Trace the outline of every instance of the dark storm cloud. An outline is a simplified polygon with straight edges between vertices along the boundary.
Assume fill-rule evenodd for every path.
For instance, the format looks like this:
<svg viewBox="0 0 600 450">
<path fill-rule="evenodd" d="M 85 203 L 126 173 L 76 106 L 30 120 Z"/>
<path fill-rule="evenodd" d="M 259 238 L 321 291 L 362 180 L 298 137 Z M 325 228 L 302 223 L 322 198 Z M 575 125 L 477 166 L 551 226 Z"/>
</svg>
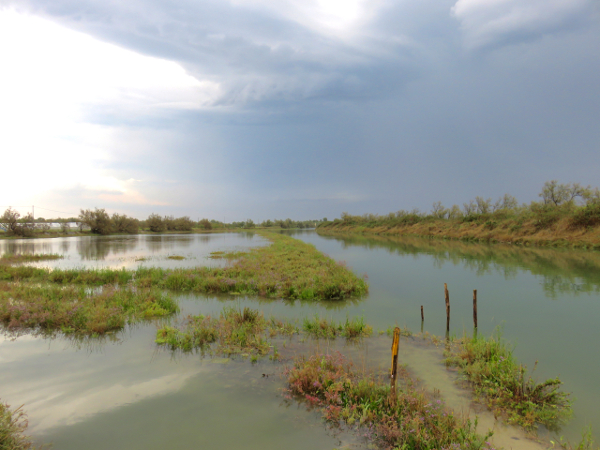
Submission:
<svg viewBox="0 0 600 450">
<path fill-rule="evenodd" d="M 222 91 L 212 104 L 198 111 L 171 112 L 158 117 L 133 119 L 134 126 L 169 130 L 175 137 L 148 141 L 147 158 L 127 152 L 110 167 L 122 178 L 177 180 L 177 187 L 161 189 L 153 185 L 152 197 L 180 208 L 174 214 L 187 214 L 186 205 L 200 205 L 207 214 L 234 219 L 279 217 L 306 218 L 338 215 L 341 211 L 385 213 L 417 206 L 427 211 L 434 201 L 462 204 L 477 195 L 496 198 L 508 191 L 522 201 L 534 200 L 545 180 L 556 179 L 598 185 L 596 171 L 600 164 L 600 90 L 599 23 L 597 6 L 589 0 L 482 0 L 386 2 L 354 37 L 342 37 L 317 31 L 264 6 L 235 5 L 224 1 L 159 1 L 115 2 L 83 0 L 28 1 L 19 5 L 75 29 L 138 52 L 178 62 L 197 78 L 218 82 Z M 122 117 L 100 108 L 93 111 L 93 121 L 124 124 Z"/>
</svg>

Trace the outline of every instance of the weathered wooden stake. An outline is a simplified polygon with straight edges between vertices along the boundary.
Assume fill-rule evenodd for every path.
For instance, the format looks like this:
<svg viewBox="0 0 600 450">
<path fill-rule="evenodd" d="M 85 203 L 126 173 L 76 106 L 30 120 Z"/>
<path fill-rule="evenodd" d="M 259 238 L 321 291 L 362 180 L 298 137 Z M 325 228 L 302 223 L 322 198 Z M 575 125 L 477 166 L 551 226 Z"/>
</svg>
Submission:
<svg viewBox="0 0 600 450">
<path fill-rule="evenodd" d="M 449 292 L 447 287 L 447 283 L 444 283 L 445 299 L 446 306 L 447 324 L 447 331 L 449 331 L 450 319 L 450 309 Z"/>
<path fill-rule="evenodd" d="M 474 326 L 476 330 L 478 326 L 477 313 L 477 290 L 473 290 L 473 314 Z"/>
<path fill-rule="evenodd" d="M 421 317 L 423 323 L 424 320 L 424 314 L 423 305 L 421 305 Z"/>
<path fill-rule="evenodd" d="M 395 390 L 396 384 L 397 371 L 398 355 L 399 344 L 400 334 L 400 328 L 395 326 L 393 334 L 392 353 L 391 379 L 391 386 L 393 390 Z"/>
</svg>

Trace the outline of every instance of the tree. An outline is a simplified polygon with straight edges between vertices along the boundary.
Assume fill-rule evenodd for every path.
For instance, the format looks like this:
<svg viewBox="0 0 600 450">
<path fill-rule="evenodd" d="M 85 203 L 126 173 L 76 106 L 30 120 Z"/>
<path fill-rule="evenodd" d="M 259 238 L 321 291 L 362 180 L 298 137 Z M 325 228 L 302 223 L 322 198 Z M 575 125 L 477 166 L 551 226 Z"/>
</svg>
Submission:
<svg viewBox="0 0 600 450">
<path fill-rule="evenodd" d="M 112 217 L 113 226 L 116 232 L 134 234 L 138 233 L 139 229 L 139 222 L 136 218 L 129 217 L 126 215 L 121 215 L 114 213 Z"/>
<path fill-rule="evenodd" d="M 81 210 L 80 214 L 77 221 L 90 227 L 91 233 L 105 235 L 110 234 L 113 230 L 113 223 L 108 213 L 103 209 L 94 208 L 96 210 Z"/>
<path fill-rule="evenodd" d="M 432 212 L 432 216 L 439 219 L 444 219 L 448 213 L 450 211 L 444 207 L 440 201 L 433 203 Z"/>
<path fill-rule="evenodd" d="M 146 223 L 151 232 L 164 232 L 166 229 L 166 224 L 161 216 L 157 215 L 159 214 L 151 214 L 146 221 Z"/>
<path fill-rule="evenodd" d="M 212 228 L 212 223 L 207 219 L 205 218 L 201 220 L 198 222 L 199 226 L 205 230 L 211 230 Z"/>
<path fill-rule="evenodd" d="M 499 198 L 492 207 L 492 212 L 503 210 L 516 210 L 518 207 L 518 203 L 517 199 L 513 196 L 509 194 L 504 194 L 504 196 Z"/>
<path fill-rule="evenodd" d="M 179 231 L 192 231 L 194 223 L 190 218 L 189 216 L 185 216 L 172 220 L 174 230 Z"/>
<path fill-rule="evenodd" d="M 582 187 L 579 183 L 559 184 L 557 180 L 546 181 L 543 187 L 542 191 L 539 195 L 542 199 L 544 204 L 553 206 L 572 205 L 577 197 L 585 199 L 590 194 L 590 187 Z"/>
<path fill-rule="evenodd" d="M 27 237 L 33 236 L 34 232 L 34 227 L 35 225 L 31 213 L 27 214 L 22 220 L 19 212 L 9 207 L 0 218 L 0 223 L 2 223 L 8 234 L 16 236 Z"/>
</svg>

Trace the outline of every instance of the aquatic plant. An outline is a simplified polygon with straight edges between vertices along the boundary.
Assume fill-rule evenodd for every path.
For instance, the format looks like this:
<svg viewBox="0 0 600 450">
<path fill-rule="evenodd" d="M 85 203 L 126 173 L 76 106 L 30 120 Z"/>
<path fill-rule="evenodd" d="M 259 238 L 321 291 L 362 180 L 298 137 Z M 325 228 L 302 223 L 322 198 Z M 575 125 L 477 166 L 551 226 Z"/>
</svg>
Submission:
<svg viewBox="0 0 600 450">
<path fill-rule="evenodd" d="M 319 408 L 327 421 L 336 424 L 343 423 L 360 426 L 375 443 L 384 448 L 421 449 L 455 449 L 459 450 L 492 449 L 491 444 L 486 440 L 492 435 L 480 436 L 475 431 L 476 423 L 455 414 L 446 408 L 441 400 L 414 386 L 410 379 L 406 378 L 404 385 L 398 392 L 394 392 L 382 377 L 371 374 L 359 373 L 353 369 L 353 364 L 339 353 L 324 354 L 318 352 L 308 357 L 300 356 L 295 360 L 293 365 L 284 372 L 287 379 L 289 393 L 306 402 L 309 406 Z"/>
<path fill-rule="evenodd" d="M 159 289 L 132 289 L 125 287 L 121 288 L 108 285 L 100 289 L 89 289 L 81 286 L 33 285 L 29 284 L 0 282 L 0 320 L 8 330 L 18 331 L 25 330 L 36 330 L 47 333 L 59 331 L 66 333 L 100 334 L 122 328 L 126 323 L 150 317 L 164 316 L 178 311 L 178 305 L 174 300 Z"/>
<path fill-rule="evenodd" d="M 0 401 L 0 449 L 5 450 L 27 450 L 32 448 L 32 444 L 29 438 L 24 435 L 28 422 L 25 413 L 19 408 L 15 409 L 11 409 L 9 405 Z"/>
<path fill-rule="evenodd" d="M 470 338 L 466 336 L 454 342 L 446 352 L 446 365 L 458 367 L 472 385 L 477 395 L 484 399 L 488 407 L 505 415 L 508 422 L 518 424 L 527 429 L 533 429 L 538 422 L 553 430 L 568 418 L 572 412 L 569 394 L 560 391 L 561 382 L 559 378 L 538 382 L 528 375 L 526 368 L 515 361 L 511 350 L 498 332 L 489 338 L 477 336 Z"/>
<path fill-rule="evenodd" d="M 335 321 L 322 318 L 317 314 L 312 318 L 305 318 L 303 321 L 303 331 L 316 338 L 323 338 L 332 339 L 338 336 L 342 336 L 350 339 L 368 336 L 372 334 L 372 328 L 366 324 L 363 317 L 356 317 L 351 320 L 347 318 L 345 323 L 336 323 Z"/>
</svg>

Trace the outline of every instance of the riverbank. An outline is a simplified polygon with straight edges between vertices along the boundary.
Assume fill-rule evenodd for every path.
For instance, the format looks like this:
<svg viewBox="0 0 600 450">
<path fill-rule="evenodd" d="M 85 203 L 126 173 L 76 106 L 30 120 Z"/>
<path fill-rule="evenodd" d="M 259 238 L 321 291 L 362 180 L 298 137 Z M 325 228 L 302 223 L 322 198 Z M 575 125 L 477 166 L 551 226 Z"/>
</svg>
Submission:
<svg viewBox="0 0 600 450">
<path fill-rule="evenodd" d="M 381 221 L 376 221 L 364 223 L 352 223 L 341 220 L 324 223 L 317 228 L 317 233 L 322 235 L 344 233 L 352 233 L 368 235 L 407 236 L 511 244 L 516 245 L 529 246 L 566 247 L 600 250 L 600 226 L 580 227 L 573 227 L 569 218 L 562 219 L 546 226 L 541 226 L 538 219 L 520 220 L 513 219 L 499 220 L 494 220 L 487 217 L 481 217 L 476 220 L 468 221 L 461 219 L 426 219 L 416 223 L 394 224 L 387 224 Z"/>
</svg>

